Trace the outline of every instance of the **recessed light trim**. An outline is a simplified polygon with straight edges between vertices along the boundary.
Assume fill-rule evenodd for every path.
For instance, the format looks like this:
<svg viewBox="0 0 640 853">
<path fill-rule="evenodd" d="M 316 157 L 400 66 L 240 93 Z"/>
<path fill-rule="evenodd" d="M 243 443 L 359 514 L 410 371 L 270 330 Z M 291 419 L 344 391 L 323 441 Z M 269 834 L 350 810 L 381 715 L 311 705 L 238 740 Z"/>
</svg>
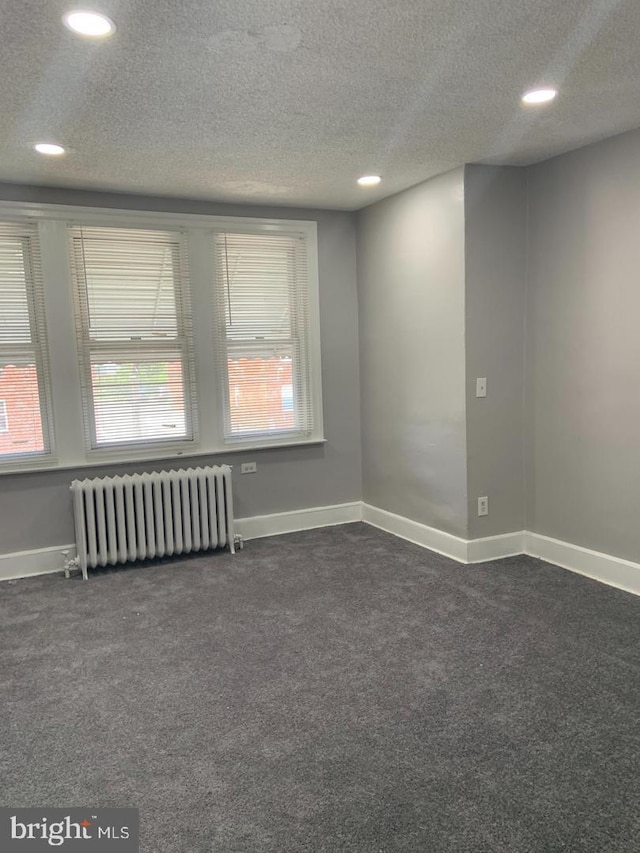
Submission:
<svg viewBox="0 0 640 853">
<path fill-rule="evenodd" d="M 63 22 L 66 27 L 75 33 L 90 38 L 104 38 L 114 33 L 116 28 L 114 22 L 109 18 L 102 14 L 90 11 L 77 9 L 67 12 L 63 17 Z"/>
<path fill-rule="evenodd" d="M 378 185 L 381 181 L 381 177 L 377 175 L 367 175 L 359 178 L 357 180 L 358 185 L 365 187 L 369 187 Z"/>
<path fill-rule="evenodd" d="M 65 152 L 65 148 L 59 144 L 53 143 L 37 143 L 33 146 L 34 150 L 41 154 L 48 156 L 62 156 Z"/>
<path fill-rule="evenodd" d="M 557 90 L 552 88 L 543 88 L 541 89 L 536 89 L 526 92 L 522 97 L 522 102 L 526 104 L 534 104 L 532 105 L 547 103 L 555 99 L 557 95 Z"/>
</svg>

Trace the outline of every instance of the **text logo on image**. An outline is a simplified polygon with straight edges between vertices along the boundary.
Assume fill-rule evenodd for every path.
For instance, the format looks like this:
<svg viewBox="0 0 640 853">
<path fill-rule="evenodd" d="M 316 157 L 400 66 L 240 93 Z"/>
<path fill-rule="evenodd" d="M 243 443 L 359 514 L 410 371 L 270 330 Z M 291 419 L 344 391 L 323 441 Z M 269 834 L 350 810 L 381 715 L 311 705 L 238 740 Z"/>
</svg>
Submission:
<svg viewBox="0 0 640 853">
<path fill-rule="evenodd" d="M 116 808 L 88 809 L 32 808 L 20 809 L 0 808 L 0 850 L 7 853 L 37 853 L 45 850 L 82 851 L 86 853 L 93 851 L 100 853 L 139 853 L 139 814 L 136 808 Z"/>
</svg>

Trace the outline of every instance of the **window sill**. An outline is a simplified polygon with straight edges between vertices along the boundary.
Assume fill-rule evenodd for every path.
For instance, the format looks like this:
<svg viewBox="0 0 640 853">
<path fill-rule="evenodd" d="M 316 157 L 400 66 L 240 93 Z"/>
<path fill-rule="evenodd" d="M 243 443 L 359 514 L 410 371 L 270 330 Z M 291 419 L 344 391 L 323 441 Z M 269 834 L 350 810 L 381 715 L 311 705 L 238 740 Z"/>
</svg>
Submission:
<svg viewBox="0 0 640 853">
<path fill-rule="evenodd" d="M 0 476 L 70 470 L 111 467 L 121 464 L 132 465 L 147 465 L 151 463 L 172 460 L 178 462 L 183 459 L 189 459 L 213 456 L 219 457 L 229 454 L 247 453 L 310 446 L 318 446 L 328 443 L 324 437 L 268 444 L 263 443 L 183 450 L 170 450 L 163 448 L 149 455 L 129 452 L 120 454 L 113 452 L 107 454 L 93 455 L 88 458 L 66 461 L 50 459 L 27 463 L 0 464 Z"/>
</svg>

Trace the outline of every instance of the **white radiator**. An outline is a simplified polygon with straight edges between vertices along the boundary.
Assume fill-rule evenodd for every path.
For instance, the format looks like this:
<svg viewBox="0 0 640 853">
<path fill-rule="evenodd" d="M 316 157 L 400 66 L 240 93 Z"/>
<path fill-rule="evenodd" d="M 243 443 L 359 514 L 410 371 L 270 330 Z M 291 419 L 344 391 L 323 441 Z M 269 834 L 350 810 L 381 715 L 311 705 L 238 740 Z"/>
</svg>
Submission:
<svg viewBox="0 0 640 853">
<path fill-rule="evenodd" d="M 235 552 L 231 468 L 224 465 L 91 479 L 75 480 L 71 484 L 79 566 L 86 580 L 88 568 L 227 546 Z"/>
</svg>

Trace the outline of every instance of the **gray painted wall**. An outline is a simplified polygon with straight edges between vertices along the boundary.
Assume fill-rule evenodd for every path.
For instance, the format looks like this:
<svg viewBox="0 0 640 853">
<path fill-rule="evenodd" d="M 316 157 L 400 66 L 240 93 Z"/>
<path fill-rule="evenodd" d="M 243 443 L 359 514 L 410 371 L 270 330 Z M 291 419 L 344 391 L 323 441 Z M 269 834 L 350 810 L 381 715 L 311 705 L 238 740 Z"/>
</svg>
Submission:
<svg viewBox="0 0 640 853">
<path fill-rule="evenodd" d="M 465 167 L 466 339 L 467 404 L 467 475 L 469 506 L 468 538 L 472 539 L 524 529 L 524 445 L 523 426 L 524 322 L 526 279 L 526 173 L 524 169 L 473 165 Z M 489 496 L 489 516 L 477 517 L 477 498 L 481 496 Z M 476 398 L 476 380 L 487 377 L 487 398 Z"/>
<path fill-rule="evenodd" d="M 640 131 L 623 135 L 523 170 L 472 166 L 443 175 L 357 213 L 358 289 L 356 301 L 355 216 L 347 213 L 219 205 L 204 202 L 0 185 L 0 198 L 180 212 L 314 219 L 318 220 L 326 445 L 230 455 L 233 463 L 256 459 L 258 475 L 236 477 L 236 503 L 239 517 L 361 499 L 401 515 L 466 538 L 526 529 L 635 561 L 640 560 L 640 335 L 638 331 L 640 250 Z M 111 468 L 0 476 L 0 553 L 67 543 L 73 539 L 68 486 L 71 477 L 116 472 Z M 522 384 L 525 388 L 525 510 L 522 498 Z M 477 519 L 475 498 L 490 495 L 490 517 Z M 487 400 L 475 399 L 475 377 L 488 376 Z M 522 314 L 526 313 L 525 383 L 522 379 Z M 360 378 L 358 368 L 358 307 L 360 328 Z M 152 469 L 148 466 L 123 466 L 128 471 Z M 360 454 L 360 414 L 362 418 L 362 470 Z"/>
<path fill-rule="evenodd" d="M 459 168 L 362 210 L 358 216 L 358 291 L 360 326 L 361 405 L 364 501 L 381 508 L 459 536 L 467 537 L 464 322 L 464 170 Z"/>
<path fill-rule="evenodd" d="M 635 131 L 551 160 L 529 169 L 529 276 L 527 314 L 527 419 L 529 424 L 527 478 L 527 522 L 529 530 L 634 561 L 640 560 L 640 131 Z"/>
<path fill-rule="evenodd" d="M 298 209 L 211 204 L 206 202 L 45 188 L 31 188 L 0 184 L 0 199 L 186 213 L 266 217 L 317 220 L 318 226 L 323 393 L 326 445 L 238 453 L 189 459 L 189 465 L 226 460 L 235 465 L 235 504 L 238 518 L 315 506 L 324 506 L 361 499 L 360 423 L 355 240 L 355 216 L 349 213 Z M 100 468 L 0 476 L 0 554 L 68 543 L 74 540 L 69 487 L 72 477 L 97 476 L 118 471 L 140 471 L 158 469 L 157 464 L 122 465 Z M 254 475 L 238 475 L 241 461 L 258 461 L 258 472 Z M 171 467 L 171 460 L 162 460 L 161 467 Z M 175 462 L 184 466 L 185 458 Z"/>
</svg>

